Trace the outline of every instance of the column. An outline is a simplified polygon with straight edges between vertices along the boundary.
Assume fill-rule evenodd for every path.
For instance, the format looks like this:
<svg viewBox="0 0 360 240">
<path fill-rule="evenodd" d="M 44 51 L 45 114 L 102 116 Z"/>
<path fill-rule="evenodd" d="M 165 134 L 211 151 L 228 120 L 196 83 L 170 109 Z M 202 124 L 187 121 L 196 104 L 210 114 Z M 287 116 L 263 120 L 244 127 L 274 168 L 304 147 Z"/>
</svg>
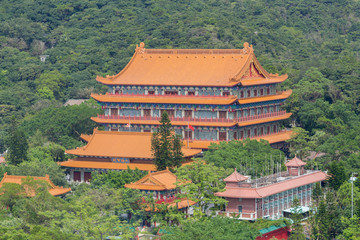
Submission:
<svg viewBox="0 0 360 240">
<path fill-rule="evenodd" d="M 72 170 L 74 169 L 70 170 L 70 180 L 71 182 L 74 181 L 74 170 Z"/>
<path fill-rule="evenodd" d="M 84 182 L 84 170 L 82 170 L 80 171 L 81 175 L 81 182 Z"/>
</svg>

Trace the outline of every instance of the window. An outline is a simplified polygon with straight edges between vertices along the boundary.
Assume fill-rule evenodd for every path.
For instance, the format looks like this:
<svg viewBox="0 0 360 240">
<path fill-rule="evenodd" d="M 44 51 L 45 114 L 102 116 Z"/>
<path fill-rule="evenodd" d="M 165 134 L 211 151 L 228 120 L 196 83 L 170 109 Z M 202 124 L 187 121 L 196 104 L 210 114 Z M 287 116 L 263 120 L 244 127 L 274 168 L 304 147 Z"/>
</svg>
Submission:
<svg viewBox="0 0 360 240">
<path fill-rule="evenodd" d="M 188 91 L 188 94 L 186 95 L 193 96 L 195 95 L 195 92 L 193 91 Z"/>
<path fill-rule="evenodd" d="M 154 95 L 155 93 L 155 91 L 153 90 L 149 90 L 148 93 L 148 95 Z"/>
<path fill-rule="evenodd" d="M 240 93 L 240 98 L 243 98 L 244 96 L 244 92 L 242 90 Z"/>
<path fill-rule="evenodd" d="M 174 117 L 175 113 L 175 110 L 171 110 L 167 109 L 167 110 L 161 110 L 161 114 L 165 111 L 167 112 L 169 117 Z"/>
<path fill-rule="evenodd" d="M 178 95 L 178 92 L 175 90 L 166 90 L 165 93 L 165 95 Z"/>
<path fill-rule="evenodd" d="M 262 89 L 260 89 L 260 96 L 263 96 L 264 94 L 264 90 Z"/>
<path fill-rule="evenodd" d="M 247 90 L 247 97 L 251 97 L 251 91 L 249 90 Z"/>
<path fill-rule="evenodd" d="M 241 202 L 242 200 L 242 198 L 239 198 L 238 201 Z"/>
<path fill-rule="evenodd" d="M 229 96 L 230 94 L 230 92 L 228 91 L 224 91 L 223 94 L 223 96 Z"/>
<path fill-rule="evenodd" d="M 257 90 L 255 88 L 254 93 L 254 97 L 258 96 L 257 95 Z"/>
<path fill-rule="evenodd" d="M 144 112 L 144 117 L 150 117 L 151 115 L 151 110 L 149 109 L 145 109 L 143 110 Z"/>
<path fill-rule="evenodd" d="M 226 113 L 228 112 L 224 111 L 219 111 L 219 118 L 221 119 L 225 119 L 226 117 Z"/>
<path fill-rule="evenodd" d="M 238 206 L 238 212 L 241 213 L 242 213 L 242 206 Z"/>
<path fill-rule="evenodd" d="M 219 141 L 226 141 L 226 132 L 219 132 Z"/>
<path fill-rule="evenodd" d="M 267 95 L 270 95 L 270 88 L 267 88 Z"/>
<path fill-rule="evenodd" d="M 118 109 L 116 108 L 111 108 L 111 116 L 115 116 L 118 115 Z"/>
<path fill-rule="evenodd" d="M 73 181 L 81 181 L 81 172 L 79 171 L 74 171 L 73 174 Z"/>
<path fill-rule="evenodd" d="M 185 113 L 185 118 L 192 118 L 192 110 L 186 110 L 184 111 Z"/>
</svg>

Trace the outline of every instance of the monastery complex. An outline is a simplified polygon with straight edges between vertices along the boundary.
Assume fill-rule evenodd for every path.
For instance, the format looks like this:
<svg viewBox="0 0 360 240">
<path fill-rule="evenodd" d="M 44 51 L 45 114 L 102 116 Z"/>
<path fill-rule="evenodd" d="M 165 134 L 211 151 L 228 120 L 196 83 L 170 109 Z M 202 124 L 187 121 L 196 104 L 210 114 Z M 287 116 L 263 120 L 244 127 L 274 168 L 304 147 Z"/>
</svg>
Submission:
<svg viewBox="0 0 360 240">
<path fill-rule="evenodd" d="M 126 188 L 138 189 L 152 195 L 157 204 L 167 203 L 184 211 L 196 203 L 185 199 L 174 199 L 178 190 L 175 184 L 177 177 L 168 170 L 157 172 L 151 148 L 151 136 L 159 126 L 162 112 L 166 111 L 177 134 L 183 137 L 184 143 L 182 151 L 186 160 L 184 164 L 188 164 L 212 143 L 249 138 L 267 140 L 273 147 L 282 148 L 286 140 L 290 139 L 292 132 L 280 128 L 281 121 L 289 118 L 292 114 L 280 109 L 284 102 L 291 94 L 292 90 L 280 91 L 278 85 L 287 79 L 287 75 L 270 74 L 260 64 L 254 54 L 252 46 L 245 42 L 244 49 L 146 49 L 143 42 L 136 49 L 134 54 L 127 66 L 115 76 L 97 77 L 97 81 L 108 86 L 108 92 L 102 95 L 98 94 L 91 95 L 102 107 L 105 113 L 91 119 L 103 126 L 104 132 L 94 128 L 93 135 L 82 135 L 83 140 L 87 142 L 87 146 L 65 151 L 77 157 L 60 164 L 70 172 L 70 181 L 90 182 L 92 171 L 99 171 L 137 169 L 150 172 L 147 176 L 134 183 L 126 184 Z M 290 208 L 294 198 L 298 198 L 303 207 L 309 206 L 314 184 L 325 180 L 328 176 L 320 171 L 304 170 L 305 163 L 296 157 L 285 164 L 287 171 L 252 180 L 236 171 L 225 179 L 226 191 L 215 194 L 228 200 L 227 206 L 216 214 L 251 220 L 262 218 L 278 218 L 283 215 L 283 211 Z"/>
<path fill-rule="evenodd" d="M 279 75 L 266 72 L 255 57 L 252 46 L 245 42 L 243 49 L 146 49 L 143 42 L 136 49 L 134 54 L 127 66 L 115 76 L 97 77 L 97 81 L 108 86 L 108 91 L 105 95 L 94 94 L 90 95 L 103 107 L 104 114 L 91 119 L 104 126 L 105 131 L 94 130 L 93 135 L 82 135 L 83 139 L 89 143 L 85 147 L 65 151 L 78 157 L 60 164 L 70 170 L 71 180 L 78 181 L 89 181 L 93 170 L 101 171 L 133 169 L 137 168 L 144 171 L 155 171 L 151 149 L 151 134 L 158 128 L 162 112 L 166 110 L 176 131 L 184 140 L 184 146 L 183 151 L 185 158 L 189 160 L 207 148 L 212 143 L 249 138 L 267 140 L 274 147 L 282 147 L 285 140 L 290 139 L 291 131 L 280 130 L 280 122 L 290 117 L 292 113 L 287 113 L 280 108 L 286 99 L 291 94 L 291 90 L 279 91 L 277 85 L 287 79 L 287 75 Z"/>
</svg>

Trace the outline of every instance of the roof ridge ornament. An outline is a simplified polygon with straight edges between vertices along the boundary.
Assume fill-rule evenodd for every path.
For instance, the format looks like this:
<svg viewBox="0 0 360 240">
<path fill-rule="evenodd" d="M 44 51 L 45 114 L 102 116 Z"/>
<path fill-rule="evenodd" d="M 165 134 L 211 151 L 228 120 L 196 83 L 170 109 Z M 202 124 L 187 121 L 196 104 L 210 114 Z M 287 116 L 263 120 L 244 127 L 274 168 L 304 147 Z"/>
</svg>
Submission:
<svg viewBox="0 0 360 240">
<path fill-rule="evenodd" d="M 244 42 L 244 49 L 243 50 L 245 54 L 252 52 L 253 52 L 253 45 L 249 45 L 249 43 L 248 42 Z"/>
<path fill-rule="evenodd" d="M 141 53 L 141 54 L 145 52 L 145 43 L 143 42 L 141 42 L 139 47 L 139 45 L 136 45 L 136 49 L 135 52 L 137 53 Z"/>
</svg>

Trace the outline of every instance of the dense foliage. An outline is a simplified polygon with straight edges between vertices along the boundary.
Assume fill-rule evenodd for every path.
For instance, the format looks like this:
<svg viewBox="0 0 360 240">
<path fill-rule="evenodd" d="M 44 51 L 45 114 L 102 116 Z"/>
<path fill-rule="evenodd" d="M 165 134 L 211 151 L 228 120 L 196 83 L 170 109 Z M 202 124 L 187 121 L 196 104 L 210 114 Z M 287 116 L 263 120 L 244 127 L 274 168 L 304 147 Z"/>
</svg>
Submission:
<svg viewBox="0 0 360 240">
<path fill-rule="evenodd" d="M 162 239 L 197 239 L 201 240 L 214 239 L 242 239 L 255 239 L 259 234 L 257 230 L 253 228 L 251 228 L 250 224 L 245 222 L 222 217 L 217 217 L 213 218 L 206 218 L 202 220 L 190 221 L 187 222 L 179 228 L 169 228 L 170 234 L 163 235 Z"/>
<path fill-rule="evenodd" d="M 290 153 L 304 158 L 314 152 L 320 155 L 308 165 L 331 172 L 330 184 L 332 196 L 322 199 L 319 195 L 319 214 L 315 219 L 313 232 L 320 240 L 341 236 L 351 239 L 359 236 L 358 217 L 350 219 L 348 200 L 344 199 L 349 187 L 346 182 L 352 172 L 360 172 L 360 117 L 360 2 L 355 0 L 334 1 L 252 0 L 192 0 L 169 1 L 161 0 L 126 0 L 122 1 L 76 0 L 70 2 L 61 0 L 36 1 L 22 0 L 17 1 L 1 0 L 0 7 L 0 132 L 0 152 L 8 151 L 9 156 L 27 149 L 17 149 L 12 146 L 28 143 L 29 149 L 15 164 L 1 167 L 1 173 L 29 175 L 44 175 L 48 173 L 55 184 L 65 185 L 64 173 L 55 162 L 65 160 L 64 149 L 80 146 L 79 137 L 81 133 L 90 133 L 96 125 L 89 119 L 102 111 L 92 103 L 64 107 L 62 103 L 71 98 L 89 98 L 90 92 L 102 92 L 106 89 L 95 81 L 95 75 L 116 74 L 127 64 L 135 49 L 135 45 L 143 40 L 148 48 L 241 48 L 246 41 L 254 45 L 255 53 L 266 70 L 273 73 L 288 74 L 289 78 L 280 88 L 284 89 L 291 88 L 294 92 L 283 107 L 292 114 L 292 119 L 283 126 L 287 127 L 291 124 L 299 127 L 297 137 L 290 141 Z M 36 239 L 71 239 L 75 230 L 81 238 L 99 237 L 103 233 L 111 233 L 100 229 L 109 229 L 101 215 L 104 211 L 85 208 L 85 201 L 95 202 L 84 195 L 75 195 L 80 199 L 68 201 L 78 209 L 69 211 L 65 202 L 57 203 L 54 212 L 36 205 L 35 200 L 27 199 L 22 201 L 22 211 L 27 210 L 42 219 L 51 219 L 48 224 L 35 224 L 27 219 L 1 214 L 0 236 L 6 239 L 26 239 L 30 233 Z M 283 156 L 265 145 L 250 143 L 247 147 L 235 142 L 219 145 L 221 153 L 211 149 L 205 158 L 217 167 L 232 168 L 237 167 L 254 175 L 264 174 Z M 14 116 L 20 124 L 16 130 L 11 126 L 11 120 Z M 115 187 L 108 179 L 101 179 L 101 183 Z M 87 227 L 94 223 L 99 227 L 92 232 Z M 47 55 L 45 62 L 40 61 L 40 55 Z M 261 159 L 265 161 L 265 166 L 260 165 Z M 65 216 L 69 221 L 58 220 Z M 230 153 L 239 157 L 233 159 Z M 91 191 L 103 191 L 98 188 Z"/>
<path fill-rule="evenodd" d="M 209 148 L 209 150 L 204 153 L 204 158 L 208 163 L 212 163 L 216 166 L 226 168 L 236 168 L 244 175 L 259 176 L 272 174 L 279 171 L 283 167 L 284 169 L 284 160 L 285 154 L 281 151 L 273 148 L 265 141 L 260 141 L 247 139 L 243 141 L 238 141 L 222 142 L 219 144 L 212 144 Z"/>
</svg>

